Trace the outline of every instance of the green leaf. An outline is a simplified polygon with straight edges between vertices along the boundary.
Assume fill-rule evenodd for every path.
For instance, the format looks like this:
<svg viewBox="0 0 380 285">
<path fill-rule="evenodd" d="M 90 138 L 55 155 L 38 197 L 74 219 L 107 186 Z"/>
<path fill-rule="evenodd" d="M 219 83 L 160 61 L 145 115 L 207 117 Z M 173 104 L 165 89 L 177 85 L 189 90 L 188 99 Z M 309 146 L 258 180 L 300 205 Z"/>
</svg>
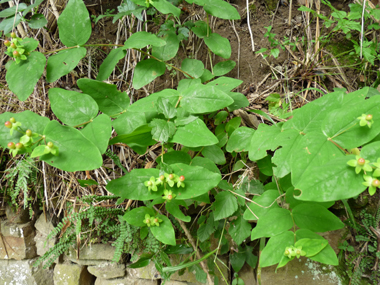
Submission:
<svg viewBox="0 0 380 285">
<path fill-rule="evenodd" d="M 18 14 L 17 13 L 16 17 L 12 17 L 5 19 L 3 19 L 0 23 L 0 31 L 3 31 L 5 35 L 6 34 L 8 33 L 13 29 L 14 25 L 16 27 L 21 21 L 22 17 Z"/>
<path fill-rule="evenodd" d="M 207 158 L 214 162 L 216 164 L 222 165 L 226 163 L 226 159 L 224 155 L 224 153 L 221 149 L 221 148 L 216 145 L 211 145 L 213 146 L 205 146 L 202 151 L 202 155 Z"/>
<path fill-rule="evenodd" d="M 176 115 L 177 111 L 173 104 L 171 104 L 170 100 L 162 97 L 159 97 L 157 100 L 157 111 L 160 113 L 164 114 L 165 118 L 168 119 L 174 118 Z"/>
<path fill-rule="evenodd" d="M 328 243 L 327 246 L 321 251 L 317 254 L 308 258 L 321 263 L 337 266 L 339 264 L 338 259 L 334 251 L 331 246 Z M 297 240 L 305 239 L 306 238 L 324 240 L 324 238 L 313 232 L 309 230 L 305 229 L 301 229 L 296 231 L 296 236 Z"/>
<path fill-rule="evenodd" d="M 109 141 L 110 146 L 111 145 L 119 142 L 124 143 L 133 148 L 134 147 L 144 147 L 155 144 L 157 142 L 152 139 L 151 131 L 152 129 L 148 125 L 144 125 L 140 127 L 139 127 L 129 134 L 121 135 L 118 136 Z"/>
<path fill-rule="evenodd" d="M 344 224 L 340 220 L 340 219 L 329 211 L 324 207 L 315 203 L 307 203 L 305 204 L 300 204 L 295 207 L 292 212 L 294 220 L 297 226 L 302 229 L 303 228 L 308 229 L 315 232 L 322 232 L 335 230 L 343 228 Z"/>
<path fill-rule="evenodd" d="M 245 263 L 246 259 L 246 256 L 244 252 L 235 252 L 229 256 L 231 265 L 234 271 L 235 272 L 239 272 Z"/>
<path fill-rule="evenodd" d="M 206 86 L 214 86 L 224 92 L 228 92 L 234 89 L 244 82 L 241 80 L 229 77 L 220 77 L 208 83 Z"/>
<path fill-rule="evenodd" d="M 262 267 L 266 267 L 271 266 L 280 262 L 280 261 L 284 255 L 285 248 L 288 246 L 294 245 L 294 235 L 291 231 L 287 231 L 280 234 L 269 239 L 269 240 L 265 247 L 261 253 L 260 258 L 260 266 Z"/>
<path fill-rule="evenodd" d="M 251 240 L 253 240 L 262 237 L 272 237 L 280 234 L 290 229 L 293 225 L 293 221 L 289 210 L 281 208 L 275 208 L 270 210 L 263 216 L 258 219 L 257 225 L 252 231 L 251 236 Z"/>
<path fill-rule="evenodd" d="M 111 136 L 112 130 L 111 122 L 110 118 L 106 115 L 104 114 L 100 114 L 102 115 L 97 116 L 92 122 L 86 125 L 84 129 L 81 130 L 82 134 L 90 141 L 94 143 L 98 148 L 101 154 L 105 153 L 106 150 L 108 146 L 109 140 Z"/>
<path fill-rule="evenodd" d="M 46 68 L 46 80 L 49 82 L 53 82 L 72 71 L 78 64 L 81 59 L 85 57 L 87 52 L 86 48 L 80 47 L 80 48 L 65 50 L 61 51 L 53 56 L 49 57 L 48 62 Z"/>
<path fill-rule="evenodd" d="M 222 0 L 207 0 L 205 1 L 206 5 L 204 6 L 204 10 L 208 13 L 216 17 L 223 19 L 235 20 L 239 20 L 240 16 L 237 10 L 230 4 Z"/>
<path fill-rule="evenodd" d="M 208 27 L 206 22 L 202 21 L 198 21 L 194 23 L 194 27 L 191 29 L 194 34 L 200 38 L 203 38 L 207 36 L 207 28 L 210 32 L 211 29 Z"/>
<path fill-rule="evenodd" d="M 89 95 L 95 100 L 99 107 L 100 111 L 110 116 L 118 113 L 122 113 L 128 106 L 130 100 L 128 96 L 125 92 L 121 92 L 117 90 L 117 85 L 109 84 L 95 80 L 87 79 L 84 78 L 77 81 L 78 86 L 84 93 Z"/>
<path fill-rule="evenodd" d="M 177 36 L 175 32 L 171 31 L 169 31 L 163 38 L 163 39 L 166 43 L 166 45 L 162 46 L 154 46 L 152 49 L 152 55 L 158 59 L 166 61 L 171 59 L 175 57 L 179 48 L 179 41 Z"/>
<path fill-rule="evenodd" d="M 207 219 L 207 222 L 202 224 L 198 229 L 197 232 L 198 239 L 202 242 L 206 241 L 211 235 L 211 234 L 215 232 L 216 228 L 217 228 L 218 222 L 215 222 L 214 219 L 212 212 Z"/>
<path fill-rule="evenodd" d="M 241 122 L 241 117 L 234 117 L 227 123 L 225 129 L 228 135 L 231 136 L 232 133 L 240 126 Z"/>
<path fill-rule="evenodd" d="M 166 42 L 155 35 L 154 34 L 143 31 L 139 32 L 137 32 L 132 34 L 127 40 L 124 44 L 124 45 L 123 49 L 127 49 L 134 48 L 140 49 L 145 47 L 148 45 L 156 46 L 158 47 L 166 45 Z"/>
<path fill-rule="evenodd" d="M 51 121 L 45 126 L 44 133 L 47 142 L 53 142 L 55 146 L 59 148 L 59 155 L 55 156 L 51 154 L 43 155 L 41 159 L 50 165 L 65 171 L 73 172 L 77 171 L 92 170 L 101 167 L 103 162 L 102 157 L 96 145 L 95 145 L 84 137 L 80 131 L 71 127 L 61 125 L 56 121 Z"/>
<path fill-rule="evenodd" d="M 164 74 L 166 69 L 166 67 L 165 63 L 157 61 L 158 60 L 152 59 L 149 59 L 141 61 L 136 65 L 134 72 L 133 81 L 133 86 L 136 90 L 148 84 L 154 80 L 156 78 Z"/>
<path fill-rule="evenodd" d="M 380 133 L 380 124 L 375 122 L 371 128 L 366 127 L 361 127 L 357 118 L 363 114 L 372 114 L 374 118 L 380 118 L 380 96 L 374 96 L 367 100 L 364 100 L 359 104 L 350 105 L 350 108 L 344 107 L 340 109 L 332 111 L 325 119 L 322 124 L 322 132 L 343 148 L 350 149 L 360 146 L 370 141 Z M 335 118 L 341 118 L 338 120 Z"/>
<path fill-rule="evenodd" d="M 174 106 L 175 106 L 180 94 L 177 90 L 169 89 L 164 89 L 164 90 L 152 94 L 147 97 L 140 99 L 131 105 L 128 109 L 129 112 L 139 112 L 137 113 L 146 112 L 156 112 L 157 110 L 158 103 L 157 102 L 159 98 L 164 98 L 169 99 L 170 104 Z"/>
<path fill-rule="evenodd" d="M 146 227 L 146 224 L 143 222 L 145 218 L 146 213 L 147 214 L 151 216 L 155 216 L 156 212 L 152 209 L 144 206 L 140 206 L 140 207 L 133 209 L 129 211 L 124 214 L 123 219 L 133 226 L 142 227 Z"/>
<path fill-rule="evenodd" d="M 373 163 L 373 162 L 377 162 L 377 159 L 380 158 L 380 141 L 377 141 L 364 146 L 361 150 L 360 152 L 360 156 L 366 160 L 368 160 Z"/>
<path fill-rule="evenodd" d="M 269 155 L 264 158 L 256 162 L 259 169 L 261 173 L 262 173 L 267 176 L 273 176 L 273 168 L 274 166 L 272 162 L 271 161 L 271 156 Z"/>
<path fill-rule="evenodd" d="M 295 139 L 290 142 L 294 145 L 287 147 L 292 154 L 285 157 L 277 157 L 274 163 L 278 160 L 279 161 L 286 159 L 291 166 L 292 176 L 292 182 L 295 186 L 300 181 L 307 170 L 324 164 L 336 158 L 344 156 L 343 152 L 336 147 L 332 142 L 328 141 L 322 133 L 318 132 L 311 132 L 302 137 L 298 135 L 298 131 L 292 130 L 295 135 Z M 281 141 L 280 135 L 275 139 Z M 287 131 L 282 132 L 287 134 Z"/>
<path fill-rule="evenodd" d="M 198 157 L 194 157 L 191 163 L 192 166 L 199 166 L 204 168 L 212 172 L 220 174 L 220 171 L 216 165 L 209 159 L 202 157 L 196 156 Z"/>
<path fill-rule="evenodd" d="M 64 10 L 58 19 L 57 23 L 59 28 L 59 37 L 62 43 L 68 47 L 76 46 L 85 44 L 91 36 L 91 22 L 87 8 L 82 0 L 69 0 Z"/>
<path fill-rule="evenodd" d="M 176 132 L 171 140 L 173 142 L 181 144 L 185 146 L 190 147 L 207 146 L 217 144 L 218 140 L 212 132 L 210 131 L 202 120 L 198 118 L 192 122 L 184 126 L 178 127 Z"/>
<path fill-rule="evenodd" d="M 38 6 L 44 1 L 42 0 L 37 0 L 33 2 L 33 4 L 28 6 L 23 12 L 23 16 L 24 16 L 28 13 L 33 9 Z"/>
<path fill-rule="evenodd" d="M 31 158 L 38 157 L 39 157 L 45 154 L 45 150 L 46 146 L 44 145 L 39 145 L 41 146 L 37 146 L 33 151 L 30 156 Z"/>
<path fill-rule="evenodd" d="M 236 65 L 236 62 L 232 60 L 226 60 L 228 61 L 223 61 L 216 64 L 213 69 L 213 74 L 216 76 L 221 76 L 226 74 L 232 70 Z"/>
<path fill-rule="evenodd" d="M 223 37 L 216 33 L 212 33 L 208 36 L 210 37 L 205 37 L 204 40 L 205 43 L 210 49 L 213 53 L 226 59 L 228 59 L 231 55 L 231 48 L 229 40 Z"/>
<path fill-rule="evenodd" d="M 227 144 L 226 149 L 230 153 L 234 151 L 237 152 L 248 151 L 248 150 L 250 146 L 251 138 L 253 135 L 255 131 L 254 129 L 246 127 L 240 127 L 236 129 L 235 129 L 231 135 L 229 139 Z"/>
<path fill-rule="evenodd" d="M 180 163 L 176 164 L 172 164 L 171 167 L 174 173 L 179 176 L 184 175 L 185 179 L 185 188 L 173 188 L 171 189 L 177 196 L 174 198 L 178 200 L 192 199 L 196 197 L 200 196 L 206 193 L 213 188 L 216 187 L 221 179 L 221 175 L 218 173 L 214 173 L 202 167 L 196 166 L 191 166 Z"/>
<path fill-rule="evenodd" d="M 213 204 L 214 213 L 214 217 L 215 221 L 226 218 L 230 216 L 237 210 L 238 206 L 237 201 L 234 195 L 228 191 L 224 191 L 219 193 L 215 196 L 215 201 Z"/>
<path fill-rule="evenodd" d="M 362 184 L 363 180 L 361 176 L 355 174 L 355 169 L 347 165 L 348 160 L 356 159 L 354 155 L 351 155 L 343 157 L 337 158 L 321 166 L 310 168 L 303 174 L 302 178 L 295 186 L 295 193 L 298 194 L 297 190 L 301 191 L 300 195 L 294 197 L 297 199 L 307 201 L 322 202 L 333 201 L 351 198 L 356 196 L 363 192 L 367 187 Z"/>
<path fill-rule="evenodd" d="M 139 127 L 140 127 L 147 124 L 145 113 L 139 113 L 127 111 L 119 116 L 116 120 L 112 121 L 112 124 L 118 135 L 129 134 L 131 133 Z"/>
<path fill-rule="evenodd" d="M 73 91 L 69 91 L 64 89 L 58 88 L 50 88 L 49 91 L 49 98 L 51 105 L 52 110 L 57 117 L 65 124 L 71 126 L 75 126 L 87 122 L 91 120 L 97 115 L 99 110 L 97 104 L 92 97 L 86 94 L 81 93 Z"/>
<path fill-rule="evenodd" d="M 286 203 L 288 203 L 290 207 L 290 208 L 294 209 L 297 205 L 304 203 L 315 203 L 317 202 L 304 201 L 298 200 L 294 198 L 294 187 L 291 187 L 286 190 Z M 330 202 L 319 202 L 318 204 L 328 209 L 329 208 L 336 203 L 333 201 Z"/>
<path fill-rule="evenodd" d="M 152 138 L 158 141 L 162 142 L 166 142 L 172 137 L 176 130 L 175 124 L 172 122 L 160 119 L 153 119 L 149 126 L 152 127 Z"/>
<path fill-rule="evenodd" d="M 253 135 L 251 139 L 251 142 L 249 150 L 249 160 L 255 161 L 264 158 L 267 154 L 266 150 L 275 150 L 279 146 L 280 142 L 274 139 L 281 131 L 281 129 L 273 125 L 269 126 L 265 124 L 259 124 L 258 128 Z"/>
<path fill-rule="evenodd" d="M 79 183 L 81 187 L 85 187 L 93 185 L 99 185 L 98 182 L 95 181 L 91 179 L 86 180 L 82 180 L 78 179 L 77 180 Z"/>
<path fill-rule="evenodd" d="M 257 263 L 258 259 L 258 257 L 253 254 L 253 252 L 254 248 L 247 245 L 245 248 L 246 259 L 246 263 L 253 269 L 256 268 Z"/>
<path fill-rule="evenodd" d="M 207 69 L 204 69 L 204 71 L 201 77 L 200 78 L 202 83 L 212 80 L 215 76 Z"/>
<path fill-rule="evenodd" d="M 162 215 L 157 215 L 158 218 L 163 220 L 158 227 L 151 227 L 150 229 L 155 238 L 161 242 L 165 244 L 172 245 L 176 245 L 176 242 L 174 229 L 172 224 L 168 218 L 166 216 Z"/>
<path fill-rule="evenodd" d="M 170 151 L 172 152 L 168 152 L 163 155 L 163 160 L 165 164 L 169 164 L 181 163 L 190 165 L 191 159 L 190 155 L 189 154 L 182 151 Z M 156 161 L 159 162 L 161 161 L 161 157 L 158 157 Z"/>
<path fill-rule="evenodd" d="M 213 112 L 228 106 L 233 103 L 233 100 L 227 95 L 216 88 L 202 85 L 193 85 L 188 88 L 182 92 L 181 106 L 187 111 L 192 114 L 196 114 L 207 113 Z"/>
<path fill-rule="evenodd" d="M 38 46 L 39 42 L 36 40 L 32 38 L 25 38 L 21 40 L 20 43 L 25 51 L 25 53 L 30 53 L 35 50 Z"/>
<path fill-rule="evenodd" d="M 197 78 L 201 77 L 204 71 L 204 65 L 202 61 L 194 59 L 185 58 L 182 62 L 181 67 L 182 70 L 186 72 L 190 75 L 195 78 Z"/>
<path fill-rule="evenodd" d="M 123 48 L 112 49 L 100 66 L 99 69 L 98 76 L 97 74 L 96 80 L 100 81 L 104 81 L 108 79 L 117 64 L 121 59 L 125 57 L 126 53 L 124 46 Z"/>
<path fill-rule="evenodd" d="M 18 132 L 14 132 L 11 136 L 9 129 L 5 127 L 4 123 L 12 117 L 16 118 L 16 121 L 22 123 L 21 127 L 26 130 L 28 129 L 32 130 L 33 133 L 37 133 L 42 135 L 46 125 L 51 121 L 47 117 L 43 117 L 37 114 L 27 110 L 19 113 L 14 113 L 6 112 L 0 115 L 0 146 L 6 149 L 8 142 L 13 142 L 17 143 L 24 134 Z"/>
<path fill-rule="evenodd" d="M 323 239 L 313 239 L 305 238 L 307 239 L 302 239 L 298 240 L 295 244 L 295 248 L 296 247 L 302 246 L 302 251 L 303 249 L 306 253 L 306 257 L 309 257 L 314 256 L 320 252 L 328 245 L 328 241 Z"/>
<path fill-rule="evenodd" d="M 31 18 L 29 22 L 28 23 L 29 27 L 33 29 L 38 29 L 44 27 L 48 22 L 44 15 L 42 14 L 34 14 Z"/>
<path fill-rule="evenodd" d="M 173 14 L 175 17 L 179 18 L 180 16 L 181 10 L 177 7 L 165 0 L 158 0 L 150 2 L 152 5 L 154 7 L 160 12 L 164 14 Z"/>
<path fill-rule="evenodd" d="M 18 65 L 14 62 L 10 65 L 6 73 L 6 80 L 11 91 L 16 94 L 19 100 L 24 101 L 30 96 L 33 91 L 35 86 L 43 73 L 46 61 L 45 57 L 42 53 L 36 52 L 32 52 L 27 58 L 27 60 L 21 61 Z"/>
<path fill-rule="evenodd" d="M 152 176 L 157 178 L 159 175 L 159 169 L 133 169 L 132 171 L 119 178 L 110 181 L 106 186 L 107 190 L 123 199 L 129 199 L 142 201 L 151 200 L 162 196 L 163 192 L 163 189 L 159 188 L 158 191 L 148 191 L 148 187 L 144 185 L 144 182 L 149 180 Z"/>
<path fill-rule="evenodd" d="M 238 218 L 232 222 L 229 228 L 229 233 L 234 241 L 235 241 L 237 245 L 239 245 L 250 236 L 252 227 L 251 227 L 250 223 L 245 220 L 242 216 L 238 216 Z"/>
<path fill-rule="evenodd" d="M 189 216 L 185 216 L 179 207 L 180 205 L 182 206 L 186 205 L 183 201 L 174 199 L 164 205 L 168 213 L 172 214 L 175 217 L 185 222 L 189 222 L 191 221 L 191 217 Z"/>
<path fill-rule="evenodd" d="M 6 18 L 10 16 L 14 16 L 16 13 L 16 9 L 17 11 L 17 12 L 21 12 L 27 8 L 27 5 L 25 3 L 21 3 L 17 6 L 18 5 L 11 7 L 7 8 L 1 11 L 0 12 L 0 18 Z"/>
</svg>

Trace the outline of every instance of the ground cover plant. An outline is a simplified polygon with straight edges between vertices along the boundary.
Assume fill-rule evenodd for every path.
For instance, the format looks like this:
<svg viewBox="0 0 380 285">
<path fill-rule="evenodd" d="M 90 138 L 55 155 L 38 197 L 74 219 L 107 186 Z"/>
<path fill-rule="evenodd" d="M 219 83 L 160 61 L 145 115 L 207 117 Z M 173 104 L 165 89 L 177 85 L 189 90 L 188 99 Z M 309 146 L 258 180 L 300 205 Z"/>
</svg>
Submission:
<svg viewBox="0 0 380 285">
<path fill-rule="evenodd" d="M 96 187 L 97 182 L 91 179 L 90 172 L 103 166 L 105 157 L 111 157 L 116 165 L 122 165 L 108 147 L 127 146 L 141 156 L 154 147 L 161 152 L 155 159 L 156 166 L 122 171 L 124 175 L 107 182 L 106 189 L 115 196 L 90 196 L 79 201 L 89 205 L 84 212 L 67 215 L 52 234 L 65 234 L 57 245 L 39 260 L 48 266 L 71 245 L 89 237 L 81 232 L 95 229 L 95 221 L 105 221 L 98 229 L 106 240 L 116 236 L 117 262 L 123 252 L 134 253 L 146 251 L 131 267 L 146 266 L 152 259 L 163 277 L 168 280 L 173 272 L 187 268 L 197 271 L 199 280 L 211 282 L 211 277 L 218 269 L 215 262 L 204 262 L 208 258 L 215 261 L 218 254 L 230 251 L 227 235 L 236 243 L 236 251 L 229 256 L 234 271 L 238 272 L 245 263 L 256 269 L 260 278 L 260 268 L 275 265 L 279 268 L 301 255 L 323 264 L 338 265 L 337 256 L 327 241 L 317 233 L 344 228 L 341 220 L 328 210 L 335 202 L 355 197 L 367 190 L 373 196 L 379 187 L 380 167 L 380 97 L 376 89 L 368 87 L 349 93 L 342 87 L 290 113 L 293 118 L 276 123 L 269 114 L 261 113 L 272 125 L 259 124 L 257 130 L 241 125 L 241 117 L 231 117 L 230 112 L 249 106 L 249 102 L 243 94 L 234 91 L 243 81 L 225 76 L 237 64 L 230 59 L 231 49 L 229 40 L 212 31 L 209 20 L 211 16 L 235 21 L 241 17 L 233 6 L 222 0 L 191 0 L 206 12 L 206 20 L 180 22 L 181 10 L 169 1 L 126 1 L 120 15 L 139 15 L 154 8 L 167 17 L 158 34 L 144 31 L 133 32 L 123 44 L 100 44 L 96 46 L 115 46 L 101 64 L 96 79 L 82 78 L 77 81 L 78 91 L 50 87 L 48 94 L 52 111 L 57 119 L 50 119 L 30 111 L 15 113 L 6 112 L 0 115 L 0 146 L 8 149 L 12 156 L 24 155 L 66 172 L 86 172 L 87 179 L 78 181 L 83 186 Z M 21 38 L 5 27 L 7 55 L 14 59 L 7 62 L 6 80 L 9 88 L 21 101 L 27 100 L 44 71 L 48 82 L 53 82 L 72 71 L 94 45 L 87 44 L 92 32 L 91 18 L 82 0 L 70 0 L 58 20 L 59 38 L 66 48 L 46 52 L 50 57 L 36 50 L 39 42 L 32 38 Z M 132 89 L 143 88 L 169 69 L 186 76 L 173 88 L 167 88 L 136 100 L 129 93 L 119 91 L 116 85 L 106 82 L 120 60 L 125 57 L 128 50 L 140 53 L 142 57 L 133 70 Z M 182 41 L 188 39 L 190 31 L 206 44 L 211 63 L 214 55 L 224 59 L 207 69 L 202 61 L 192 58 L 180 58 L 178 54 Z M 168 253 L 187 253 L 193 255 L 178 266 L 172 266 Z M 90 206 L 95 201 L 104 201 L 117 198 L 117 205 L 128 206 L 111 209 Z M 187 215 L 187 208 L 203 206 L 198 217 Z M 259 172 L 255 174 L 243 171 L 252 161 L 257 164 Z M 261 244 L 258 255 L 248 242 L 256 240 Z M 219 240 L 217 248 L 211 248 L 211 235 Z M 137 236 L 142 241 L 126 248 Z M 197 223 L 198 228 L 188 229 L 189 222 Z M 231 168 L 241 174 L 228 173 Z M 111 222 L 108 216 L 118 217 Z M 181 249 L 182 242 L 189 246 Z M 198 246 L 205 255 L 200 256 Z M 89 221 L 84 227 L 82 220 Z"/>
</svg>

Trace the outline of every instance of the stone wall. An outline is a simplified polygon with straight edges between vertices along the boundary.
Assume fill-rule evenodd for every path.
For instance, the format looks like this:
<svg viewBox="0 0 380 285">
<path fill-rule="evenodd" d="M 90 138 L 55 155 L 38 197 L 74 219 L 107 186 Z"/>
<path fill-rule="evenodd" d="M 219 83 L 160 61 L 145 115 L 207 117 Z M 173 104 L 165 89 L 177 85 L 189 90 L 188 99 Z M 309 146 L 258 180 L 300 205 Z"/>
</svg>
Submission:
<svg viewBox="0 0 380 285">
<path fill-rule="evenodd" d="M 152 262 L 146 267 L 134 269 L 128 268 L 128 264 L 116 263 L 111 262 L 114 254 L 115 248 L 110 245 L 102 244 L 94 244 L 80 250 L 80 259 L 77 259 L 75 250 L 71 250 L 54 263 L 51 268 L 43 269 L 41 265 L 37 267 L 32 266 L 38 257 L 44 254 L 49 248 L 53 246 L 56 240 L 48 240 L 47 237 L 54 227 L 50 216 L 42 214 L 34 221 L 30 221 L 27 211 L 14 212 L 11 208 L 6 208 L 6 220 L 0 221 L 0 284 L 15 285 L 120 285 L 158 285 L 162 283 L 161 277 Z M 314 285 L 341 284 L 332 267 L 325 267 L 306 259 L 300 259 L 299 262 L 294 261 L 275 273 L 275 267 L 262 268 L 262 284 L 305 284 Z M 195 272 L 189 272 L 187 269 L 183 275 L 176 273 L 172 275 L 171 280 L 164 284 L 168 285 L 197 285 L 204 284 L 197 281 L 195 277 Z M 215 268 L 220 284 L 231 284 L 231 273 L 229 269 L 228 256 L 218 256 L 217 264 L 221 272 Z M 248 285 L 256 285 L 254 271 L 246 264 L 239 273 L 239 277 Z M 337 246 L 341 232 L 333 232 L 324 236 Z M 182 261 L 177 254 L 169 257 L 173 266 L 177 265 Z"/>
</svg>

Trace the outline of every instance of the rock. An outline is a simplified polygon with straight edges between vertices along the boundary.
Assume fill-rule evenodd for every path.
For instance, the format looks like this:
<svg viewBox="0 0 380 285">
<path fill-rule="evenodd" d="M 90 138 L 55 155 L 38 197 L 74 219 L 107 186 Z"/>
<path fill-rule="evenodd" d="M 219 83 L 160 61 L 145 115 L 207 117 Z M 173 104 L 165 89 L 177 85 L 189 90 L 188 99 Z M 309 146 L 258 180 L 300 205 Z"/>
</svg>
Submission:
<svg viewBox="0 0 380 285">
<path fill-rule="evenodd" d="M 112 279 L 117 278 L 124 277 L 126 272 L 125 269 L 125 264 L 108 263 L 104 263 L 97 266 L 88 266 L 87 270 L 93 275 L 99 278 L 106 279 Z"/>
<path fill-rule="evenodd" d="M 42 234 L 41 233 L 37 231 L 37 233 L 34 238 L 36 248 L 37 252 L 37 255 L 41 256 L 45 254 L 48 250 L 54 246 L 55 242 L 55 238 L 47 239 L 47 236 Z M 46 245 L 45 243 L 46 241 Z"/>
<path fill-rule="evenodd" d="M 254 273 L 254 269 L 253 269 L 247 264 L 246 263 L 238 273 L 238 277 L 242 279 L 243 280 L 245 284 L 254 285 L 256 285 L 256 278 Z"/>
<path fill-rule="evenodd" d="M 53 284 L 53 269 L 43 269 L 41 265 L 37 267 L 32 267 L 32 266 L 36 259 L 32 259 L 30 260 L 24 260 L 20 261 L 10 260 L 0 260 L 0 284 L 13 285 L 42 285 Z"/>
<path fill-rule="evenodd" d="M 112 279 L 110 280 L 98 278 L 95 282 L 95 285 L 141 285 L 158 285 L 158 281 L 156 280 L 136 279 L 129 277 L 125 277 L 127 278 L 122 278 Z"/>
<path fill-rule="evenodd" d="M 92 245 L 81 248 L 79 256 L 80 261 L 81 260 L 112 260 L 114 255 L 115 249 L 116 248 L 112 246 L 107 244 L 92 244 Z M 71 247 L 67 256 L 70 260 L 74 259 L 77 260 L 77 255 L 75 249 Z"/>
<path fill-rule="evenodd" d="M 55 228 L 52 222 L 51 223 L 51 218 L 49 214 L 46 214 L 46 219 L 44 214 L 41 214 L 37 220 L 35 224 L 35 229 L 36 227 L 37 231 L 46 236 L 48 236 L 54 229 Z"/>
<path fill-rule="evenodd" d="M 15 208 L 8 205 L 6 207 L 6 216 L 8 220 L 10 223 L 19 224 L 23 224 L 29 222 L 30 220 L 29 214 L 29 210 L 21 207 L 19 209 L 15 209 Z"/>
<path fill-rule="evenodd" d="M 149 280 L 157 279 L 161 279 L 160 273 L 156 270 L 156 268 L 154 264 L 154 262 L 150 262 L 149 265 L 141 268 L 128 268 L 128 264 L 126 271 L 127 271 L 127 275 L 133 278 L 138 279 L 151 279 Z"/>
<path fill-rule="evenodd" d="M 57 264 L 54 269 L 54 285 L 89 285 L 94 284 L 95 277 L 90 274 L 87 270 L 85 266 L 74 264 Z"/>
<path fill-rule="evenodd" d="M 188 285 L 188 283 L 186 282 L 172 281 L 168 281 L 164 284 L 167 285 Z"/>
<path fill-rule="evenodd" d="M 333 266 L 324 265 L 310 260 L 304 257 L 299 258 L 301 259 L 295 259 L 287 264 L 286 266 L 278 269 L 276 274 L 275 271 L 277 265 L 272 266 L 268 267 L 262 268 L 261 274 L 261 280 L 262 284 L 300 285 L 317 285 L 342 284 L 334 270 Z"/>
<path fill-rule="evenodd" d="M 34 240 L 35 233 L 34 228 L 31 222 L 23 224 L 15 224 L 5 221 L 0 223 L 3 239 L 0 243 L 0 259 L 14 259 L 18 260 L 34 258 L 37 254 L 37 252 Z"/>
</svg>

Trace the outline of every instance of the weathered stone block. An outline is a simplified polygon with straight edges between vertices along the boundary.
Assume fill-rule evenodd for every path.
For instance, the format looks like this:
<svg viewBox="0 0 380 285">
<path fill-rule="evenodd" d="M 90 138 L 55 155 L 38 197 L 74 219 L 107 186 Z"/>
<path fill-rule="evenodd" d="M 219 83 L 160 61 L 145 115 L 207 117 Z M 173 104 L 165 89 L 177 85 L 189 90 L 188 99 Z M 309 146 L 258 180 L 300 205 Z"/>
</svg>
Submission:
<svg viewBox="0 0 380 285">
<path fill-rule="evenodd" d="M 7 205 L 5 210 L 7 218 L 10 223 L 18 224 L 22 224 L 26 223 L 30 221 L 29 212 L 29 210 L 27 209 L 22 208 L 16 209 L 15 208 L 8 205 Z"/>
<path fill-rule="evenodd" d="M 99 278 L 106 279 L 112 279 L 117 278 L 124 277 L 126 272 L 125 268 L 125 264 L 121 264 L 111 263 L 106 262 L 97 266 L 88 266 L 88 271 L 93 275 Z"/>
<path fill-rule="evenodd" d="M 107 244 L 92 244 L 92 245 L 81 248 L 79 256 L 80 261 L 81 260 L 112 260 L 114 255 L 115 249 L 116 248 L 112 246 Z M 70 260 L 73 259 L 77 260 L 77 255 L 75 249 L 72 247 L 69 251 L 68 255 L 67 255 Z"/>
<path fill-rule="evenodd" d="M 37 252 L 37 255 L 41 256 L 46 253 L 49 249 L 53 247 L 55 243 L 55 238 L 47 239 L 47 236 L 37 231 L 37 233 L 34 238 L 35 243 Z M 45 243 L 46 241 L 46 245 Z"/>
<path fill-rule="evenodd" d="M 95 277 L 90 274 L 87 270 L 85 266 L 74 264 L 57 264 L 54 269 L 54 285 L 89 285 L 94 284 Z"/>
<path fill-rule="evenodd" d="M 253 269 L 247 264 L 246 263 L 238 273 L 238 277 L 242 279 L 243 280 L 245 284 L 256 285 L 256 278 L 254 273 L 254 269 Z"/>
<path fill-rule="evenodd" d="M 32 267 L 32 265 L 36 259 L 31 260 L 24 260 L 20 261 L 10 260 L 0 260 L 0 284 L 15 285 L 47 285 L 53 284 L 53 269 L 43 269 L 41 265 L 37 267 Z"/>
<path fill-rule="evenodd" d="M 54 226 L 52 222 L 51 221 L 51 217 L 47 212 L 46 216 L 43 214 L 40 215 L 35 224 L 35 229 L 36 227 L 37 231 L 46 236 L 47 236 L 54 230 Z"/>
<path fill-rule="evenodd" d="M 31 222 L 24 224 L 15 224 L 4 221 L 1 224 L 1 232 L 3 237 L 0 243 L 0 259 L 14 259 L 19 260 L 33 258 L 37 255 L 36 250 L 34 239 L 35 233 L 34 228 Z"/>
<path fill-rule="evenodd" d="M 128 268 L 127 266 L 127 275 L 133 278 L 140 279 L 152 279 L 150 280 L 157 279 L 161 279 L 161 275 L 160 274 L 156 269 L 154 262 L 150 262 L 149 265 L 141 268 Z"/>
<path fill-rule="evenodd" d="M 127 278 L 121 278 L 113 279 L 107 280 L 109 279 L 102 279 L 100 278 L 96 279 L 95 285 L 127 285 L 125 284 L 132 285 L 157 285 L 159 281 L 155 280 L 137 279 L 136 279 L 129 277 L 125 277 Z"/>
</svg>

